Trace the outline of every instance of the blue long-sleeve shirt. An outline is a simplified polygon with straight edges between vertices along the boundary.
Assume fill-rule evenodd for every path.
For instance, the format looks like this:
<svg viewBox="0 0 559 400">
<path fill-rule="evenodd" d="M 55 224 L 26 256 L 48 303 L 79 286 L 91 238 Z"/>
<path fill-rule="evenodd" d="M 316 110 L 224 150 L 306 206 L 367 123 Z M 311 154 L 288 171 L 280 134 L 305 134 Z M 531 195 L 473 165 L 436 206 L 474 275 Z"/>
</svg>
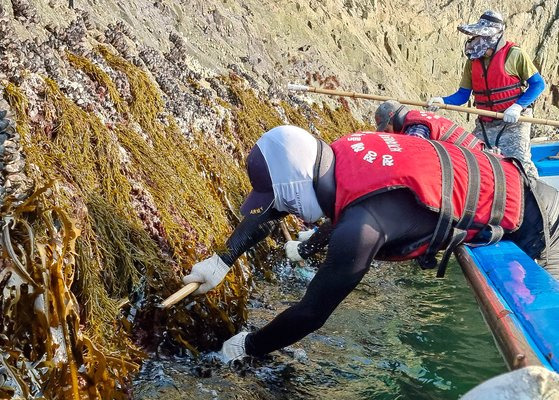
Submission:
<svg viewBox="0 0 559 400">
<path fill-rule="evenodd" d="M 532 104 L 543 91 L 545 88 L 545 82 L 543 78 L 539 73 L 536 73 L 527 80 L 528 86 L 527 90 L 523 94 L 516 102 L 518 104 L 525 108 Z M 443 98 L 445 104 L 458 105 L 462 105 L 466 103 L 470 97 L 473 90 L 461 87 L 453 94 Z"/>
</svg>

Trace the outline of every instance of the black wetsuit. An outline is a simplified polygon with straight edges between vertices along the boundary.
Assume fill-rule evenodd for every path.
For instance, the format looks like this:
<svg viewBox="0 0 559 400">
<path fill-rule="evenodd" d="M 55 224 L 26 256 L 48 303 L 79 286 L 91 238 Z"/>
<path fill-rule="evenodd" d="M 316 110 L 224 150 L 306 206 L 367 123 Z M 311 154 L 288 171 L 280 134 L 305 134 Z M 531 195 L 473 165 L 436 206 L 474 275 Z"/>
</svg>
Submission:
<svg viewBox="0 0 559 400">
<path fill-rule="evenodd" d="M 294 343 L 322 326 L 337 306 L 357 285 L 369 269 L 372 259 L 397 254 L 399 249 L 410 243 L 430 236 L 434 231 L 438 217 L 436 213 L 428 210 L 417 202 L 414 196 L 406 189 L 398 189 L 370 197 L 347 208 L 333 229 L 325 231 L 300 250 L 308 257 L 328 244 L 326 259 L 310 283 L 304 296 L 298 303 L 285 310 L 264 327 L 248 335 L 245 344 L 247 355 L 262 355 Z M 277 220 L 285 216 L 272 208 L 260 215 L 246 217 L 236 229 L 227 243 L 228 252 L 220 255 L 229 266 L 245 251 L 267 236 Z M 533 195 L 526 188 L 524 218 L 520 229 L 504 238 L 514 241 L 533 258 L 539 257 L 544 248 L 542 217 Z M 546 208 L 555 210 L 552 218 L 553 236 L 550 258 L 559 261 L 557 225 L 559 210 L 556 190 L 538 182 L 541 192 L 547 192 L 542 197 Z"/>
</svg>

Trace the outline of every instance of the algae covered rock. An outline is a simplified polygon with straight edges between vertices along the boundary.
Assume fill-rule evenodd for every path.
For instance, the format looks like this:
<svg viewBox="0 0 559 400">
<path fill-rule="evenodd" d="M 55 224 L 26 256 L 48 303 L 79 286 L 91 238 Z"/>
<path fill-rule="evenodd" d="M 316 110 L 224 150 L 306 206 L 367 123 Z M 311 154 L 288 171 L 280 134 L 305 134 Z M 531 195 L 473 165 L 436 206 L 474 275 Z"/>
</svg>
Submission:
<svg viewBox="0 0 559 400">
<path fill-rule="evenodd" d="M 250 188 L 243 159 L 263 131 L 280 124 L 297 124 L 328 141 L 355 130 L 369 129 L 375 105 L 361 101 L 290 94 L 283 89 L 290 82 L 414 98 L 454 92 L 463 64 L 460 37 L 454 29 L 465 13 L 463 2 L 392 2 L 384 5 L 377 2 L 275 2 L 169 1 L 94 2 L 38 1 L 0 0 L 0 110 L 8 109 L 12 128 L 0 134 L 0 204 L 2 212 L 2 257 L 0 261 L 1 308 L 0 343 L 5 367 L 14 373 L 0 387 L 1 396 L 51 395 L 64 386 L 62 397 L 126 397 L 129 378 L 148 351 L 197 352 L 215 348 L 244 324 L 252 271 L 267 268 L 261 260 L 276 243 L 269 240 L 236 264 L 224 283 L 206 297 L 190 298 L 165 313 L 156 305 L 180 286 L 180 279 L 192 265 L 222 245 L 239 220 L 238 208 Z M 534 7 L 505 1 L 510 35 L 523 38 L 523 45 L 550 79 L 558 68 L 556 0 Z M 557 97 L 552 90 L 540 102 L 542 114 L 556 116 Z M 480 14 L 486 3 L 474 1 L 467 13 Z M 545 28 L 535 33 L 533 21 Z"/>
</svg>

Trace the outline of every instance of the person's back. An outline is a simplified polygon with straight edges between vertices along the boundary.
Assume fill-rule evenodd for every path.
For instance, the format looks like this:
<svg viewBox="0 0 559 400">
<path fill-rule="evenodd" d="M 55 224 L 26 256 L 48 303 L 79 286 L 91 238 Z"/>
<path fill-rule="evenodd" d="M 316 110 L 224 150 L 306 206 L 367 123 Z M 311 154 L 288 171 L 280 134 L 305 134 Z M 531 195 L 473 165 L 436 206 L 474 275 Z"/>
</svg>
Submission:
<svg viewBox="0 0 559 400">
<path fill-rule="evenodd" d="M 257 141 L 247 160 L 249 177 L 253 189 L 240 208 L 244 218 L 227 241 L 225 249 L 192 267 L 191 274 L 183 278 L 184 283 L 200 282 L 199 294 L 209 291 L 223 280 L 230 267 L 241 254 L 268 235 L 277 221 L 290 213 L 312 223 L 324 215 L 335 221 L 329 236 L 327 254 L 302 299 L 285 310 L 264 327 L 254 332 L 241 332 L 226 341 L 221 348 L 227 359 L 234 359 L 248 355 L 261 355 L 291 344 L 320 327 L 339 304 L 357 285 L 368 270 L 373 259 L 416 258 L 433 259 L 438 250 L 446 249 L 443 260 L 450 254 L 448 250 L 465 240 L 495 241 L 507 236 L 518 241 L 520 247 L 532 257 L 540 257 L 548 243 L 551 261 L 559 246 L 559 199 L 555 190 L 544 196 L 545 217 L 541 212 L 527 185 L 512 162 L 491 154 L 446 143 L 405 136 L 379 133 L 348 135 L 329 145 L 296 126 L 281 126 L 268 131 Z M 434 267 L 426 262 L 425 267 Z"/>
<path fill-rule="evenodd" d="M 403 134 L 410 136 L 414 136 L 432 140 L 443 141 L 470 148 L 475 148 L 482 151 L 485 147 L 483 142 L 467 131 L 462 127 L 448 119 L 432 112 L 415 110 L 411 110 L 393 99 L 380 104 L 375 113 L 375 119 L 377 126 L 377 131 L 392 133 Z"/>
<path fill-rule="evenodd" d="M 402 188 L 411 190 L 421 204 L 428 209 L 436 211 L 441 215 L 441 224 L 434 233 L 430 244 L 423 243 L 408 254 L 403 254 L 401 258 L 414 258 L 421 255 L 432 255 L 442 247 L 442 242 L 452 233 L 464 232 L 463 240 L 468 241 L 478 234 L 481 227 L 487 226 L 493 231 L 515 231 L 521 222 L 522 194 L 522 180 L 519 172 L 512 162 L 484 152 L 468 149 L 448 143 L 424 140 L 409 136 L 384 133 L 356 133 L 336 140 L 331 146 L 335 155 L 336 194 L 334 224 L 347 206 L 381 192 Z"/>
<path fill-rule="evenodd" d="M 402 129 L 402 133 L 416 125 L 424 125 L 428 127 L 430 132 L 430 139 L 440 141 L 451 143 L 456 145 L 479 150 L 484 150 L 485 146 L 484 142 L 480 140 L 461 126 L 444 117 L 432 112 L 415 110 L 411 110 L 406 115 Z"/>
</svg>

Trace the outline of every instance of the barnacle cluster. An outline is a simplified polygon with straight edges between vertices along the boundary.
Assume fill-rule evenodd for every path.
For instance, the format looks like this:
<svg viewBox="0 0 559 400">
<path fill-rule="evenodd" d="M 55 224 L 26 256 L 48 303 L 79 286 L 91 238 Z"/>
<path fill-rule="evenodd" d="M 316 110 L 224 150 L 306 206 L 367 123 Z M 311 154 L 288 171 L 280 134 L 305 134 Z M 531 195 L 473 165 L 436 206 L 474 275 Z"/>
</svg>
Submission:
<svg viewBox="0 0 559 400">
<path fill-rule="evenodd" d="M 184 307 L 163 311 L 155 306 L 180 286 L 180 275 L 187 273 L 191 265 L 222 245 L 239 220 L 238 208 L 250 187 L 244 169 L 244 157 L 263 131 L 287 122 L 300 125 L 329 140 L 362 127 L 346 107 L 310 106 L 295 97 L 267 99 L 254 77 L 232 64 L 230 74 L 218 75 L 197 66 L 188 56 L 187 39 L 176 32 L 169 35 L 169 51 L 164 53 L 142 43 L 123 20 L 100 29 L 86 11 L 75 10 L 73 19 L 62 25 L 43 25 L 30 1 L 13 0 L 11 14 L 0 8 L 0 67 L 1 109 L 8 109 L 12 126 L 0 135 L 0 205 L 1 209 L 0 308 L 0 396 L 40 396 L 66 398 L 126 398 L 128 378 L 137 368 L 142 356 L 138 349 L 186 349 L 192 353 L 217 346 L 245 322 L 251 266 L 259 260 L 242 258 L 218 289 Z M 47 39 L 19 39 L 12 19 L 42 29 Z M 266 242 L 255 254 L 261 254 L 273 242 Z"/>
</svg>

